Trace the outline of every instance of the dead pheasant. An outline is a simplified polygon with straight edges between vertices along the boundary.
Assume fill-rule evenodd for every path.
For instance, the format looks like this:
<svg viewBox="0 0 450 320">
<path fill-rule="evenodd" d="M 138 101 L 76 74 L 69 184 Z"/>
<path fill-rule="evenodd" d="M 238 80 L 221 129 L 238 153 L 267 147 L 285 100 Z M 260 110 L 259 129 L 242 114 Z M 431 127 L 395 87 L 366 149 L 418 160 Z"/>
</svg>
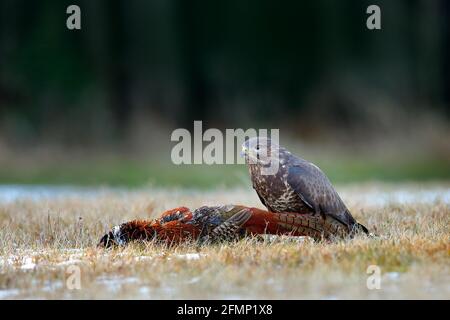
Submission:
<svg viewBox="0 0 450 320">
<path fill-rule="evenodd" d="M 260 235 L 265 234 L 299 236 L 308 236 L 318 240 L 345 236 L 348 231 L 333 219 L 323 219 L 319 216 L 313 214 L 281 213 L 269 212 L 264 210 L 237 205 L 224 205 L 220 206 L 203 206 L 191 212 L 187 207 L 181 207 L 166 211 L 159 218 L 152 220 L 135 220 L 116 226 L 100 239 L 99 246 L 108 247 L 115 245 L 125 245 L 131 241 L 147 241 L 152 240 L 170 245 L 191 241 L 207 242 L 226 241 L 242 238 L 247 235 Z"/>
</svg>

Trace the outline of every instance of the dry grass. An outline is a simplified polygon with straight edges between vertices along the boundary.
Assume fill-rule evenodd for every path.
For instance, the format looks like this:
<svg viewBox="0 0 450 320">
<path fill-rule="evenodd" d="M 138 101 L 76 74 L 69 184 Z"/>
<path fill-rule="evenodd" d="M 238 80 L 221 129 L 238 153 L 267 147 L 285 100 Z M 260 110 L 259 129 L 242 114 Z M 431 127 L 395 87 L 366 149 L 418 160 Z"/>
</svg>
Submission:
<svg viewBox="0 0 450 320">
<path fill-rule="evenodd" d="M 133 245 L 123 249 L 109 250 L 98 249 L 94 246 L 102 234 L 115 224 L 137 217 L 149 217 L 174 206 L 185 205 L 194 208 L 204 204 L 233 203 L 261 206 L 255 194 L 250 189 L 218 190 L 206 192 L 183 190 L 143 190 L 124 192 L 105 190 L 95 197 L 71 196 L 33 200 L 24 199 L 0 204 L 0 298 L 49 298 L 54 299 L 95 298 L 250 298 L 289 299 L 314 298 L 427 298 L 450 299 L 450 206 L 447 198 L 430 201 L 425 200 L 402 203 L 395 200 L 380 203 L 369 200 L 381 191 L 418 190 L 415 186 L 372 185 L 339 188 L 355 217 L 382 236 L 374 239 L 364 237 L 332 243 L 315 243 L 311 241 L 290 241 L 283 239 L 273 242 L 257 242 L 251 239 L 232 244 L 197 248 L 191 244 L 175 248 L 166 248 L 150 245 Z M 369 265 L 378 265 L 382 271 L 381 290 L 369 290 L 366 285 L 367 275 L 366 270 Z M 79 266 L 81 271 L 81 290 L 69 290 L 66 285 L 69 274 L 66 269 L 72 265 Z M 443 190 L 448 193 L 449 185 L 427 185 L 428 190 Z"/>
</svg>

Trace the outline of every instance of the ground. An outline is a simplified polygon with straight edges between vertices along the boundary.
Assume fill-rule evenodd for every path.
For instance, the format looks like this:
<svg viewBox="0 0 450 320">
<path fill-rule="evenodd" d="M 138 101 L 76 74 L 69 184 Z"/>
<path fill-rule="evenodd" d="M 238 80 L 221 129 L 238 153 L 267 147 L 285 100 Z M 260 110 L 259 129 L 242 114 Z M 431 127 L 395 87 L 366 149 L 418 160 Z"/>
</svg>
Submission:
<svg viewBox="0 0 450 320">
<path fill-rule="evenodd" d="M 373 238 L 362 236 L 333 243 L 316 243 L 308 239 L 270 238 L 263 242 L 252 239 L 208 247 L 197 247 L 193 244 L 171 249 L 153 245 L 133 245 L 122 249 L 106 250 L 95 247 L 96 242 L 112 226 L 134 218 L 150 218 L 169 208 L 182 205 L 193 208 L 206 204 L 233 203 L 262 207 L 256 195 L 250 188 L 237 187 L 206 190 L 141 188 L 132 190 L 104 188 L 78 189 L 68 188 L 0 187 L 0 299 L 39 298 L 77 299 L 82 298 L 141 298 L 145 299 L 168 298 L 213 298 L 236 299 L 249 298 L 294 299 L 312 298 L 327 299 L 351 298 L 368 299 L 429 298 L 450 299 L 450 184 L 444 183 L 399 184 L 364 183 L 336 186 L 339 192 L 357 220 L 368 226 L 378 236 Z M 380 289 L 369 290 L 367 284 L 369 265 L 377 265 L 381 273 Z M 79 266 L 81 289 L 72 289 L 67 285 L 76 273 L 71 266 Z"/>
</svg>

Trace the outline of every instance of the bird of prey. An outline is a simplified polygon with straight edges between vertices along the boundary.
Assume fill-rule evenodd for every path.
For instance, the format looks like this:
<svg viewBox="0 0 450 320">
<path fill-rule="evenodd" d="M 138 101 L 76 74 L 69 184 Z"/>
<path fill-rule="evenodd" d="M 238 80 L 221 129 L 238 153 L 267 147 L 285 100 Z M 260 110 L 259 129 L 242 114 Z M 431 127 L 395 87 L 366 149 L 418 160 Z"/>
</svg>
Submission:
<svg viewBox="0 0 450 320">
<path fill-rule="evenodd" d="M 300 214 L 314 214 L 321 217 L 325 221 L 336 221 L 346 228 L 348 233 L 352 235 L 359 231 L 369 234 L 367 228 L 355 220 L 325 174 L 316 165 L 294 155 L 268 138 L 262 137 L 255 137 L 245 141 L 242 147 L 242 152 L 248 165 L 253 186 L 264 206 L 271 212 L 294 212 Z M 264 174 L 264 169 L 269 166 L 279 168 L 274 174 Z"/>
<path fill-rule="evenodd" d="M 221 205 L 219 206 L 204 206 L 192 211 L 185 207 L 180 207 L 166 211 L 159 218 L 152 220 L 133 220 L 114 227 L 111 231 L 104 235 L 99 242 L 100 247 L 110 247 L 116 245 L 125 245 L 133 241 L 153 241 L 169 245 L 176 245 L 184 242 L 195 241 L 202 243 L 210 243 L 220 241 L 230 241 L 239 239 L 249 235 L 260 235 L 265 234 L 299 236 L 308 236 L 318 240 L 324 237 L 329 239 L 346 235 L 346 230 L 339 224 L 328 221 L 324 222 L 321 218 L 313 214 L 299 215 L 295 213 L 282 213 L 270 212 L 256 208 L 252 208 L 239 205 Z"/>
</svg>

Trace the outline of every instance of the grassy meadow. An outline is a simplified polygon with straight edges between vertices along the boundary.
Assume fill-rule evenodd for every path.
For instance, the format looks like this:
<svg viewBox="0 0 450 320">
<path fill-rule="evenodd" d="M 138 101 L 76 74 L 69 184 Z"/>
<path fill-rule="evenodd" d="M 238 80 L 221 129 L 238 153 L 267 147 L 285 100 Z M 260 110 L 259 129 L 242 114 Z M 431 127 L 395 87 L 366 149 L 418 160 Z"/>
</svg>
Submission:
<svg viewBox="0 0 450 320">
<path fill-rule="evenodd" d="M 278 5 L 269 1 L 132 1 L 78 1 L 75 8 L 66 1 L 0 1 L 0 299 L 402 299 L 450 299 L 450 124 L 449 1 L 377 1 L 376 11 L 369 1 L 292 1 Z M 186 206 L 192 209 L 205 205 L 236 204 L 264 208 L 253 188 L 242 153 L 242 142 L 255 135 L 267 136 L 291 152 L 319 166 L 336 188 L 355 218 L 377 236 L 363 236 L 331 242 L 316 242 L 304 237 L 247 238 L 238 242 L 202 246 L 192 243 L 171 248 L 149 243 L 105 250 L 96 246 L 101 237 L 117 225 L 133 219 L 150 219 L 173 207 Z M 215 165 L 182 163 L 175 158 L 197 163 L 215 159 Z M 380 31 L 371 29 L 381 19 Z"/>
<path fill-rule="evenodd" d="M 288 237 L 267 238 L 264 242 L 248 239 L 236 243 L 199 247 L 191 243 L 174 249 L 151 244 L 138 244 L 111 250 L 99 249 L 95 246 L 100 237 L 114 225 L 135 218 L 150 218 L 171 207 L 183 205 L 193 208 L 206 204 L 237 203 L 261 207 L 255 193 L 248 187 L 218 187 L 207 190 L 180 188 L 143 188 L 127 189 L 97 188 L 94 194 L 75 191 L 64 194 L 31 198 L 21 197 L 0 201 L 0 299 L 36 298 L 41 299 L 111 299 L 202 298 L 247 299 L 251 298 L 290 299 L 316 298 L 323 299 L 359 298 L 367 299 L 431 298 L 450 299 L 450 185 L 446 183 L 399 184 L 381 183 L 355 183 L 336 186 L 356 218 L 379 236 L 373 239 L 364 236 L 332 243 L 313 242 L 306 238 L 293 239 Z M 377 265 L 381 272 L 380 289 L 369 290 L 366 284 L 368 278 L 367 269 L 370 265 Z M 81 289 L 71 288 L 67 285 L 73 272 L 72 266 L 78 266 Z"/>
</svg>

